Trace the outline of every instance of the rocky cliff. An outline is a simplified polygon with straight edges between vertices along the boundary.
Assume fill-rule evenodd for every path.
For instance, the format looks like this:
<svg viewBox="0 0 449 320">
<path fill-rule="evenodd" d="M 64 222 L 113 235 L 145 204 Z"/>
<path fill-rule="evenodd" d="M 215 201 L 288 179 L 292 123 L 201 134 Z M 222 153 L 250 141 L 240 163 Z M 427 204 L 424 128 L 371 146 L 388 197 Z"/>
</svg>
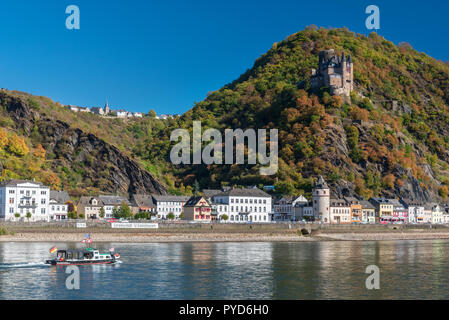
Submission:
<svg viewBox="0 0 449 320">
<path fill-rule="evenodd" d="M 80 175 L 79 187 L 94 187 L 106 193 L 118 193 L 122 194 L 145 193 L 166 194 L 166 187 L 155 179 L 152 174 L 142 168 L 139 163 L 127 156 L 117 148 L 94 135 L 77 128 L 72 128 L 69 124 L 62 121 L 43 116 L 29 104 L 26 96 L 10 94 L 6 91 L 0 91 L 0 103 L 14 122 L 16 129 L 27 137 L 32 136 L 37 137 L 47 153 L 51 167 L 54 169 L 58 167 L 69 172 L 73 170 Z"/>
</svg>

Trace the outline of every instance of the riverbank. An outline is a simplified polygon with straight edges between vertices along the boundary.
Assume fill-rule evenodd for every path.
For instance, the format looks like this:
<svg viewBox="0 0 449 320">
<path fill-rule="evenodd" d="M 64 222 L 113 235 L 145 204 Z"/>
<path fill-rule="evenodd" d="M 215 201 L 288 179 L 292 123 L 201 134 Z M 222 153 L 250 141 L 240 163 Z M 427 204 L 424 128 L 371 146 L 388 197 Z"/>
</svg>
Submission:
<svg viewBox="0 0 449 320">
<path fill-rule="evenodd" d="M 309 241 L 317 241 L 319 238 L 300 236 L 297 234 L 285 233 L 287 234 L 273 234 L 253 233 L 249 234 L 241 233 L 180 233 L 178 234 L 168 233 L 95 233 L 90 235 L 95 242 L 109 242 L 132 243 L 148 243 L 171 242 L 276 242 Z M 78 242 L 84 238 L 84 233 L 39 233 L 34 232 L 30 233 L 16 233 L 12 235 L 8 235 L 0 236 L 0 242 Z"/>
<path fill-rule="evenodd" d="M 316 241 L 369 241 L 449 239 L 449 226 L 445 225 L 331 225 L 286 223 L 256 224 L 201 224 L 179 223 L 159 223 L 156 229 L 147 229 L 111 228 L 111 224 L 103 223 L 88 223 L 86 228 L 78 228 L 72 223 L 18 223 L 2 222 L 0 226 L 4 232 L 0 233 L 0 242 L 80 242 L 84 237 L 85 233 L 91 234 L 94 241 L 99 242 L 143 243 L 160 242 L 293 242 Z"/>
<path fill-rule="evenodd" d="M 91 233 L 92 239 L 96 242 L 141 243 L 164 243 L 187 242 L 302 242 L 325 241 L 382 241 L 405 240 L 416 240 L 449 239 L 449 232 L 444 232 L 436 231 L 418 231 L 396 232 L 338 233 L 316 232 L 310 236 L 299 235 L 299 233 L 189 233 L 127 233 L 123 232 L 117 233 Z M 85 233 L 74 232 L 66 233 L 42 232 L 21 232 L 8 235 L 0 236 L 0 242 L 78 242 L 84 238 Z"/>
</svg>

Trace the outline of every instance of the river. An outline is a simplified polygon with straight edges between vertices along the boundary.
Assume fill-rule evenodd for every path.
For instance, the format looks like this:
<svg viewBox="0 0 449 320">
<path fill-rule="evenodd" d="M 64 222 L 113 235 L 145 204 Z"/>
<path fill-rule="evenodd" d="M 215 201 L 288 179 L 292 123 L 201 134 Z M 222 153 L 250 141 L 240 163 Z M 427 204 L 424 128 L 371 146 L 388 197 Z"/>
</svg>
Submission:
<svg viewBox="0 0 449 320">
<path fill-rule="evenodd" d="M 80 266 L 80 290 L 67 290 L 65 268 L 44 265 L 43 261 L 50 257 L 49 248 L 55 245 L 59 248 L 82 248 L 82 243 L 0 243 L 0 299 L 418 299 L 449 299 L 449 240 L 408 241 L 345 241 L 278 243 L 265 242 L 229 243 L 198 242 L 194 243 L 103 243 L 97 245 L 98 249 L 106 251 L 113 246 L 120 253 L 123 262 L 113 265 Z M 377 265 L 380 271 L 380 289 L 367 290 L 365 283 L 368 276 L 365 272 L 368 265 Z"/>
</svg>

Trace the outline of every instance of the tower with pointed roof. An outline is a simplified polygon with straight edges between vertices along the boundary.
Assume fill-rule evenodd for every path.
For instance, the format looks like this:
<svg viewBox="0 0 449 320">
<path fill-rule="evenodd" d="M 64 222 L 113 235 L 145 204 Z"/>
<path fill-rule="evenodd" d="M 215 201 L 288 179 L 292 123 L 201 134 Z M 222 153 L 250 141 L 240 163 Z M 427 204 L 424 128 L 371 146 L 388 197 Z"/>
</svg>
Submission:
<svg viewBox="0 0 449 320">
<path fill-rule="evenodd" d="M 110 112 L 110 110 L 107 99 L 105 105 L 104 110 L 104 114 L 109 114 Z"/>
<path fill-rule="evenodd" d="M 311 87 L 314 90 L 318 90 L 323 87 L 329 87 L 331 95 L 338 95 L 349 98 L 350 94 L 353 89 L 353 64 L 351 56 L 346 57 L 345 53 L 343 52 L 341 57 L 335 54 L 334 48 L 329 50 L 321 51 L 319 54 L 319 62 L 318 69 L 312 69 L 311 79 L 310 77 Z"/>
<path fill-rule="evenodd" d="M 313 210 L 315 219 L 318 219 L 324 223 L 330 223 L 330 190 L 326 182 L 321 175 L 315 184 L 312 192 Z"/>
</svg>

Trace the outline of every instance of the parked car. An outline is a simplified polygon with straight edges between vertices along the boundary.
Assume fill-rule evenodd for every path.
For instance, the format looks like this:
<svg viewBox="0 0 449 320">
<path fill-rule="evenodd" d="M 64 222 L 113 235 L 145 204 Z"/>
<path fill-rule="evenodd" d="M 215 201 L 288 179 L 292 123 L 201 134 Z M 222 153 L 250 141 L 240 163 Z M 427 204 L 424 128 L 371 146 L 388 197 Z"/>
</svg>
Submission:
<svg viewBox="0 0 449 320">
<path fill-rule="evenodd" d="M 125 223 L 129 223 L 129 221 L 125 219 L 121 218 L 120 217 L 119 222 Z"/>
<path fill-rule="evenodd" d="M 106 221 L 112 223 L 114 222 L 117 222 L 117 219 L 113 218 L 110 219 Z"/>
</svg>

